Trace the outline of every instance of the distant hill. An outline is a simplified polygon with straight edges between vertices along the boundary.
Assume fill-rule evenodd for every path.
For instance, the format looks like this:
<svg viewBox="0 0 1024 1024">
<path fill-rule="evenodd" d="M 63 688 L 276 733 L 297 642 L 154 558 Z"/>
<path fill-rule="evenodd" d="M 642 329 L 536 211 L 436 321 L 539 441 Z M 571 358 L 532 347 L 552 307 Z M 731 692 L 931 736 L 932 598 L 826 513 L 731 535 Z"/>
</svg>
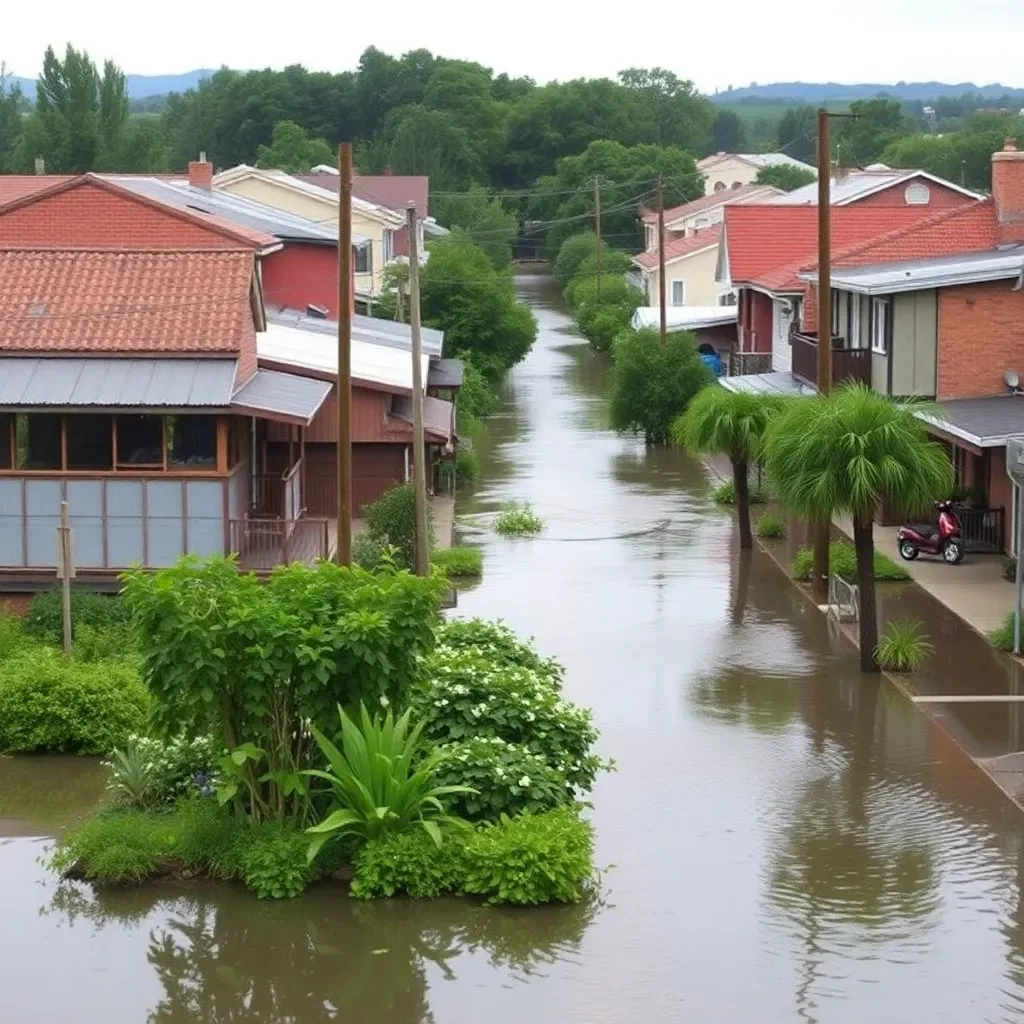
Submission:
<svg viewBox="0 0 1024 1024">
<path fill-rule="evenodd" d="M 881 93 L 904 102 L 924 101 L 941 97 L 958 97 L 966 93 L 978 93 L 987 98 L 996 99 L 1007 96 L 1024 101 L 1024 89 L 1005 86 L 997 83 L 981 86 L 969 82 L 955 83 L 929 82 L 900 82 L 893 84 L 862 83 L 854 84 L 785 82 L 734 88 L 717 93 L 710 98 L 716 103 L 731 104 L 748 102 L 788 104 L 802 103 L 817 104 L 832 102 L 847 102 L 875 97 Z"/>
<path fill-rule="evenodd" d="M 214 69 L 199 69 L 179 74 L 161 75 L 146 75 L 130 74 L 126 76 L 129 99 L 136 100 L 144 99 L 172 92 L 183 92 L 198 85 L 200 81 L 214 75 Z M 36 83 L 35 79 L 13 77 L 12 81 L 19 84 L 27 99 L 34 100 Z"/>
</svg>

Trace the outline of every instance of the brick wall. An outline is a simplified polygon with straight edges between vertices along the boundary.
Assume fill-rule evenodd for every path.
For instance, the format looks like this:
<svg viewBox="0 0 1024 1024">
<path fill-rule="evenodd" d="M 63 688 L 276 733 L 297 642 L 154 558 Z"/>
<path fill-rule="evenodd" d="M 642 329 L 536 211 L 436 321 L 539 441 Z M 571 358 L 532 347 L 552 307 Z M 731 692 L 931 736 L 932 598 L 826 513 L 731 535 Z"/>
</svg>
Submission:
<svg viewBox="0 0 1024 1024">
<path fill-rule="evenodd" d="M 905 195 L 909 182 L 899 183 L 855 202 L 857 207 L 874 207 L 925 208 L 936 211 L 961 206 L 970 205 L 978 201 L 951 188 L 923 179 L 920 183 L 926 186 L 930 193 L 928 203 L 918 207 L 912 207 L 906 202 Z"/>
<path fill-rule="evenodd" d="M 0 245 L 17 246 L 58 245 L 63 247 L 86 246 L 150 249 L 157 248 L 238 248 L 241 243 L 195 222 L 128 197 L 109 192 L 97 185 L 87 183 L 37 200 L 0 217 Z"/>
<path fill-rule="evenodd" d="M 937 399 L 995 396 L 1007 393 L 1002 374 L 1009 368 L 1024 373 L 1024 293 L 1012 290 L 1012 282 L 1003 281 L 940 289 L 938 293 L 938 346 Z"/>
<path fill-rule="evenodd" d="M 993 195 L 999 225 L 997 229 L 998 243 L 1005 244 L 1024 242 L 1024 153 L 1017 150 L 1015 145 L 1008 141 L 1007 148 L 992 155 Z"/>
<path fill-rule="evenodd" d="M 266 304 L 302 309 L 311 304 L 326 308 L 330 319 L 336 319 L 338 311 L 338 267 L 336 246 L 285 243 L 284 248 L 262 259 L 262 278 L 264 297 Z"/>
</svg>

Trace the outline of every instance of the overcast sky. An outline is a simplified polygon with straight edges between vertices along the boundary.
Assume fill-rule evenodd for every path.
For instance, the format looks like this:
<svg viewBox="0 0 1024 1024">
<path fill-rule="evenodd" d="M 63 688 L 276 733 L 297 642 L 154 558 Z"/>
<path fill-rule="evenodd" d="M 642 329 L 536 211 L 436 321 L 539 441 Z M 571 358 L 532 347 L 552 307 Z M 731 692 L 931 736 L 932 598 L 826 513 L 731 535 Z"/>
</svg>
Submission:
<svg viewBox="0 0 1024 1024">
<path fill-rule="evenodd" d="M 30 6 L 0 34 L 0 57 L 12 73 L 35 78 L 47 43 L 61 48 L 69 41 L 88 50 L 93 59 L 112 58 L 128 73 L 166 74 L 202 67 L 275 68 L 298 62 L 311 69 L 336 71 L 354 67 L 362 50 L 371 44 L 395 55 L 416 48 L 478 62 L 513 75 L 529 75 L 540 81 L 608 75 L 628 66 L 665 66 L 707 91 L 757 82 L 792 81 L 884 82 L 926 80 L 1024 85 L 1024 4 L 1017 0 L 816 0 L 713 0 L 701 3 L 661 0 L 632 4 L 614 0 L 517 0 L 499 5 L 472 0 L 404 0 L 356 4 L 349 0 L 316 4 L 183 2 L 155 7 L 132 0 L 102 0 L 96 5 L 74 0 L 50 0 L 37 18 Z"/>
</svg>

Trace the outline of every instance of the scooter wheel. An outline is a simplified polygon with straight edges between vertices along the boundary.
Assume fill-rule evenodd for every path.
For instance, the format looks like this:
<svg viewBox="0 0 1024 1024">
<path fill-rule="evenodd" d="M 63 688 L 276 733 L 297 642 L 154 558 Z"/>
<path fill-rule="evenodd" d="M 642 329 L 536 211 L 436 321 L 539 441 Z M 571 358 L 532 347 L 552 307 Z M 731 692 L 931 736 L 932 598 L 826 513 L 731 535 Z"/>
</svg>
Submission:
<svg viewBox="0 0 1024 1024">
<path fill-rule="evenodd" d="M 964 548 L 962 542 L 955 539 L 951 539 L 946 542 L 943 548 L 942 555 L 945 562 L 951 565 L 959 564 L 963 560 L 964 554 Z"/>
<path fill-rule="evenodd" d="M 899 543 L 899 553 L 902 558 L 907 561 L 913 561 L 918 557 L 919 553 L 917 546 L 908 540 L 904 540 Z"/>
</svg>

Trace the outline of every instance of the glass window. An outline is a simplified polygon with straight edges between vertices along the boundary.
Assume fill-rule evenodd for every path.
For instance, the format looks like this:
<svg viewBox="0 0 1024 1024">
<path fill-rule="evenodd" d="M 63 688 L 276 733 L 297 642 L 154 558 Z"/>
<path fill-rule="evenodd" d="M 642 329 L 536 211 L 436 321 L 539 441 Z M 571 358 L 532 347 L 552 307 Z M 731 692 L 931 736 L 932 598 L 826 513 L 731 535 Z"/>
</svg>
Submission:
<svg viewBox="0 0 1024 1024">
<path fill-rule="evenodd" d="M 67 441 L 67 470 L 109 470 L 113 469 L 112 418 L 108 415 L 86 415 L 68 415 L 66 419 Z"/>
<path fill-rule="evenodd" d="M 163 417 L 158 415 L 119 415 L 116 419 L 117 441 L 117 465 L 126 468 L 163 466 Z"/>
<path fill-rule="evenodd" d="M 680 306 L 684 305 L 685 289 L 685 282 L 681 280 L 671 281 L 672 306 Z"/>
<path fill-rule="evenodd" d="M 54 414 L 23 414 L 16 417 L 16 439 L 17 467 L 21 469 L 38 470 L 58 470 L 62 469 L 61 416 Z"/>
<path fill-rule="evenodd" d="M 367 243 L 360 246 L 353 246 L 353 252 L 354 272 L 361 274 L 371 273 L 371 244 Z"/>
<path fill-rule="evenodd" d="M 6 413 L 0 413 L 0 469 L 12 469 L 12 462 L 13 420 L 13 415 Z"/>
<path fill-rule="evenodd" d="M 883 355 L 887 354 L 888 346 L 890 304 L 888 299 L 876 298 L 872 300 L 872 313 L 871 346 L 873 351 Z"/>
<path fill-rule="evenodd" d="M 217 417 L 212 415 L 182 415 L 168 418 L 168 465 L 178 468 L 215 468 L 217 461 Z"/>
</svg>

